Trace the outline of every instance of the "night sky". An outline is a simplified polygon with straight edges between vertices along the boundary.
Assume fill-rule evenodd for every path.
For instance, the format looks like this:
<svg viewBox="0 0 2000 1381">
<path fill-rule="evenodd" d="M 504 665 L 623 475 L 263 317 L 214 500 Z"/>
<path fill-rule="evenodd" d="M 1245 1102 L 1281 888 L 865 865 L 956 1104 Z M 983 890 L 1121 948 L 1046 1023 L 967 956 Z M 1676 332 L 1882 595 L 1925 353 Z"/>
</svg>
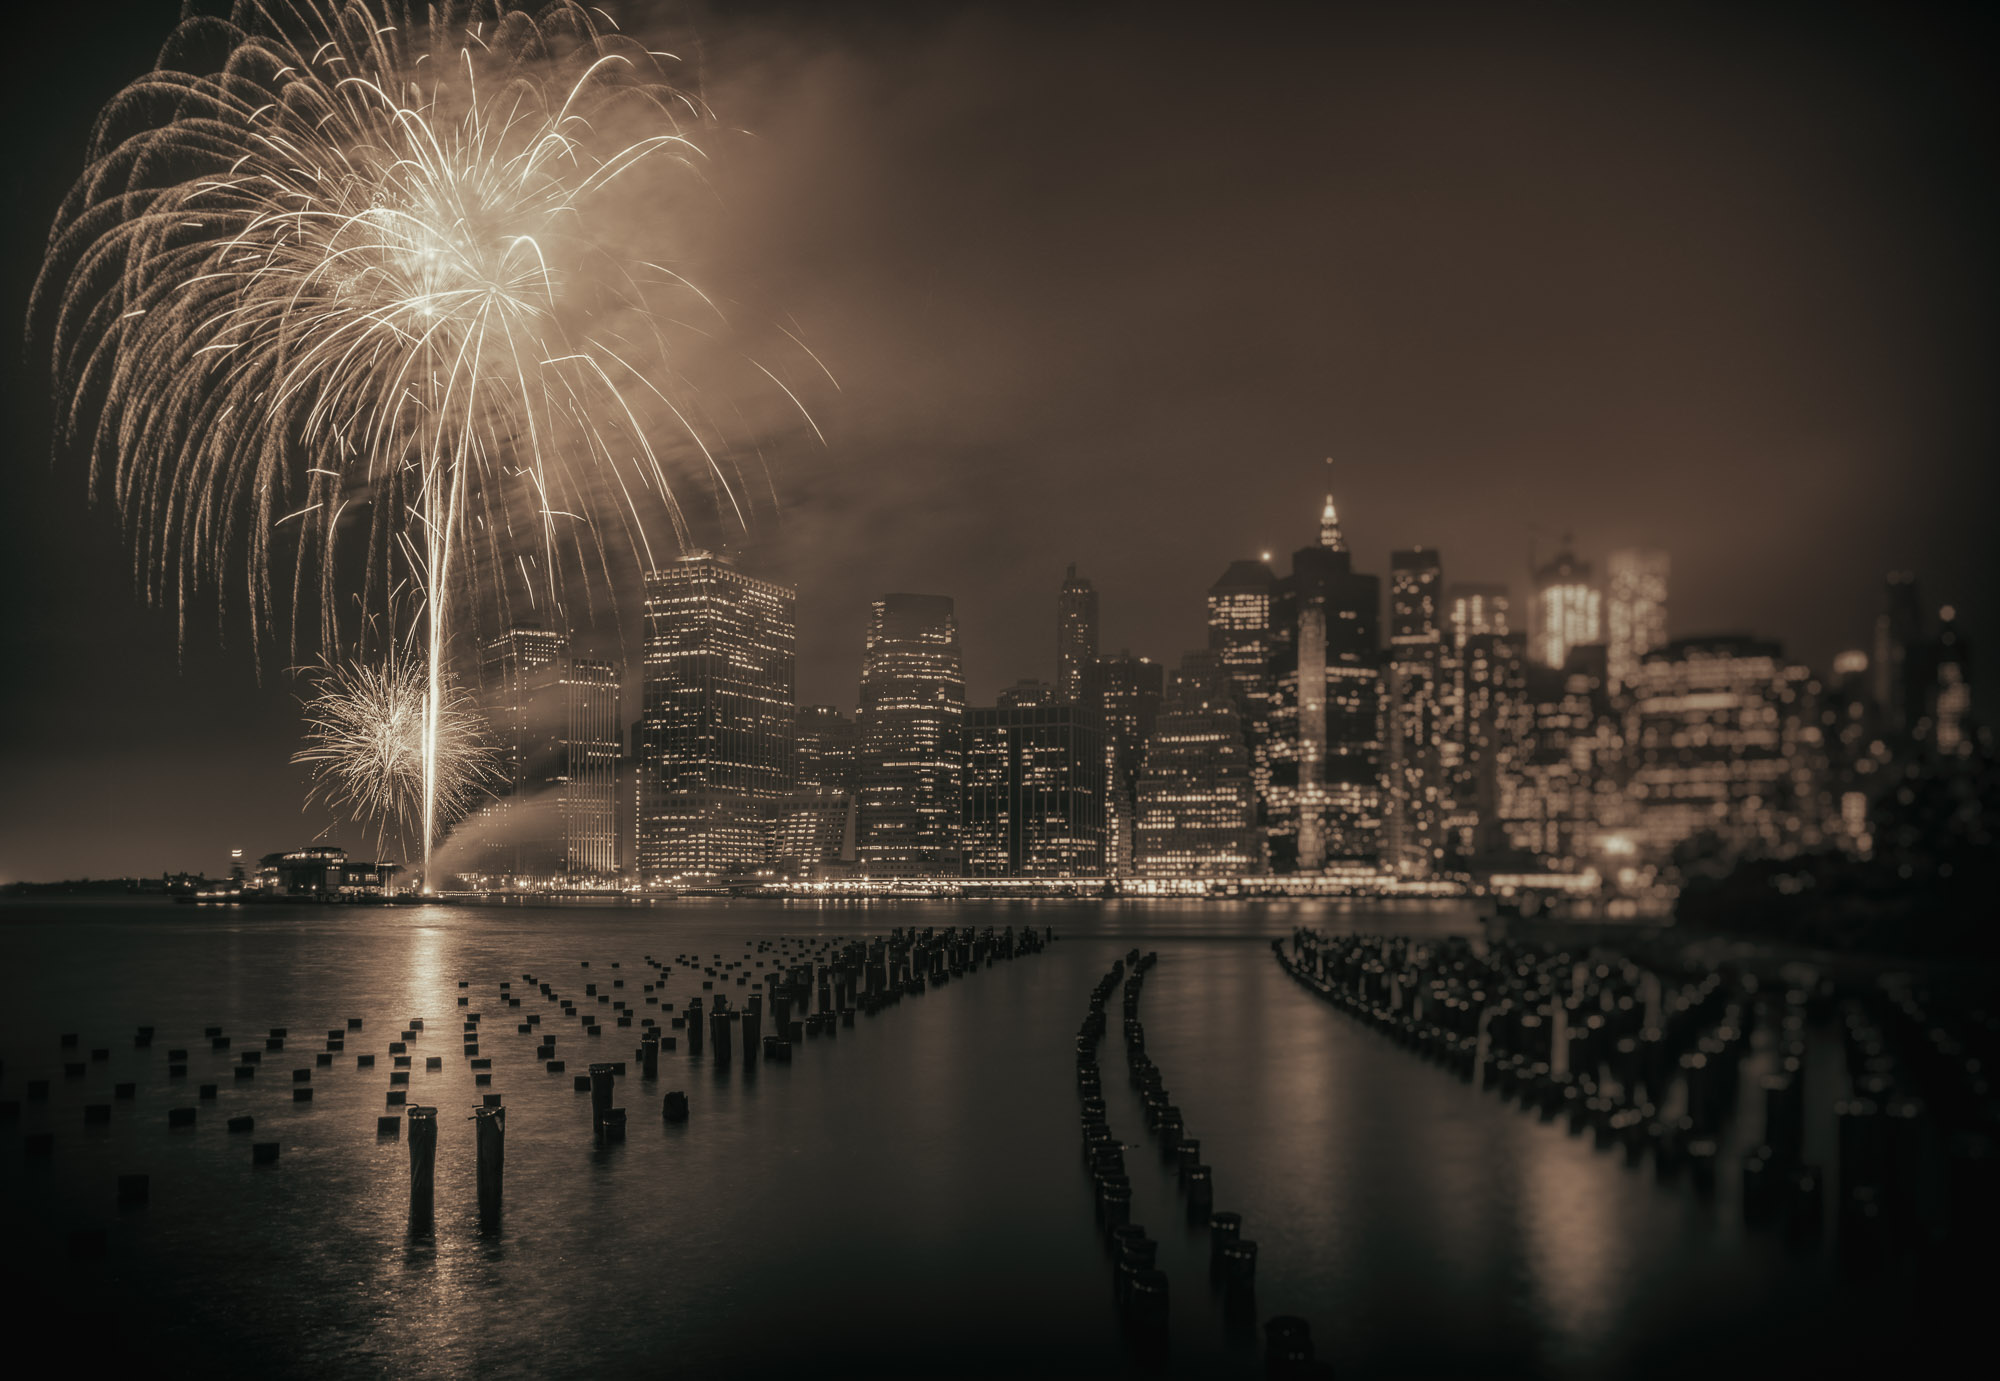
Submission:
<svg viewBox="0 0 2000 1381">
<path fill-rule="evenodd" d="M 1714 6 L 1256 6 L 715 4 L 698 14 L 705 92 L 729 124 L 710 171 L 721 209 L 687 256 L 731 289 L 745 316 L 793 325 L 836 377 L 806 399 L 828 443 L 788 437 L 765 455 L 784 516 L 763 559 L 800 588 L 800 700 L 854 704 L 867 600 L 888 589 L 956 596 L 972 697 L 1054 668 L 1054 593 L 1070 560 L 1101 589 L 1104 645 L 1169 660 L 1201 642 L 1204 589 L 1232 558 L 1310 543 L 1329 470 L 1357 564 L 1384 573 L 1392 547 L 1438 547 L 1447 579 L 1527 582 L 1528 557 L 1572 530 L 1585 559 L 1631 543 L 1666 547 L 1674 560 L 1670 631 L 1763 633 L 1815 665 L 1868 639 L 1884 570 L 1915 569 L 1930 606 L 1953 601 L 1978 650 L 1994 647 L 1995 269 L 1990 22 L 1956 9 Z M 6 352 L 6 463 L 0 467 L 0 880 L 223 867 L 237 844 L 254 853 L 302 842 L 325 822 L 299 813 L 297 691 L 268 647 L 260 680 L 247 628 L 194 609 L 181 647 L 173 612 L 145 605 L 115 513 L 88 507 L 79 458 L 50 455 L 45 355 Z M 178 4 L 40 6 L 13 29 L 3 316 L 18 329 L 47 228 L 100 102 L 149 64 Z M 636 28 L 647 6 L 607 6 Z"/>
</svg>

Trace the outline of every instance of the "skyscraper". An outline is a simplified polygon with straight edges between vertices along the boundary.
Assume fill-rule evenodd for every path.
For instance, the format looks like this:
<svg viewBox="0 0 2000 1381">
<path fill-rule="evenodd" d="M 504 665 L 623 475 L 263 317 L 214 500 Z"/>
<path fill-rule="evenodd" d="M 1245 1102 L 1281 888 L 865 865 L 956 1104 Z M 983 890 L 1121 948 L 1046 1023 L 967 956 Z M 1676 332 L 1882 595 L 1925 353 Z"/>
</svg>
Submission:
<svg viewBox="0 0 2000 1381">
<path fill-rule="evenodd" d="M 1454 713 L 1459 744 L 1453 768 L 1453 807 L 1446 825 L 1446 853 L 1464 867 L 1491 861 L 1507 846 L 1501 822 L 1502 780 L 1510 765 L 1519 760 L 1521 737 L 1527 727 L 1526 634 L 1482 632 L 1467 635 L 1463 647 L 1453 654 L 1458 700 Z"/>
<path fill-rule="evenodd" d="M 1444 725 L 1440 756 L 1449 796 L 1444 825 L 1444 854 L 1462 868 L 1493 849 L 1497 799 L 1497 759 L 1504 716 L 1501 708 L 1507 688 L 1519 689 L 1520 659 L 1511 655 L 1526 639 L 1511 636 L 1511 597 L 1505 584 L 1456 582 L 1446 587 L 1441 678 L 1441 714 Z"/>
<path fill-rule="evenodd" d="M 1565 544 L 1564 550 L 1534 573 L 1535 594 L 1530 632 L 1531 648 L 1536 660 L 1547 667 L 1560 668 L 1565 664 L 1570 649 L 1576 645 L 1601 642 L 1601 596 L 1593 584 L 1591 566 L 1578 560 Z"/>
<path fill-rule="evenodd" d="M 832 794 L 852 793 L 855 781 L 857 736 L 855 721 L 834 705 L 800 706 L 795 717 L 795 779 L 798 789 Z"/>
<path fill-rule="evenodd" d="M 1384 727 L 1380 581 L 1354 571 L 1330 495 L 1321 513 L 1320 542 L 1293 553 L 1291 574 L 1278 584 L 1274 603 L 1271 666 L 1272 695 L 1269 727 L 1264 736 L 1270 769 L 1261 810 L 1271 865 L 1278 872 L 1321 872 L 1334 863 L 1374 863 L 1380 852 Z"/>
<path fill-rule="evenodd" d="M 1085 673 L 1099 655 L 1099 595 L 1089 580 L 1078 576 L 1075 564 L 1071 563 L 1058 597 L 1056 692 L 1060 699 L 1074 703 L 1082 696 Z"/>
<path fill-rule="evenodd" d="M 857 728 L 854 720 L 832 705 L 800 706 L 795 719 L 795 790 L 776 802 L 770 862 L 779 875 L 814 877 L 853 862 L 854 846 Z"/>
<path fill-rule="evenodd" d="M 1670 568 L 1667 552 L 1648 549 L 1626 549 L 1612 552 L 1607 563 L 1608 673 L 1613 691 L 1622 690 L 1630 681 L 1643 655 L 1667 642 L 1667 604 Z"/>
<path fill-rule="evenodd" d="M 500 777 L 494 799 L 476 815 L 477 869 L 487 874 L 537 883 L 610 879 L 621 869 L 616 779 L 621 752 L 619 676 L 611 664 L 572 658 L 567 635 L 538 627 L 518 626 L 502 633 L 482 648 L 480 700 L 499 743 Z"/>
<path fill-rule="evenodd" d="M 1786 663 L 1776 643 L 1738 637 L 1675 640 L 1645 655 L 1634 676 L 1629 713 L 1632 769 L 1629 787 L 1637 840 L 1643 852 L 1664 863 L 1682 845 L 1706 855 L 1775 854 L 1821 844 L 1828 822 L 1823 780 L 1826 757 L 1808 671 Z"/>
<path fill-rule="evenodd" d="M 1459 582 L 1448 586 L 1445 603 L 1451 642 L 1455 648 L 1463 648 L 1471 637 L 1480 634 L 1505 635 L 1513 631 L 1510 624 L 1511 604 L 1509 586 L 1501 584 Z"/>
<path fill-rule="evenodd" d="M 1524 699 L 1519 703 L 1519 728 L 1504 761 L 1498 806 L 1501 824 L 1512 849 L 1533 855 L 1544 867 L 1557 872 L 1580 872 L 1597 851 L 1599 837 L 1620 822 L 1624 730 L 1616 716 L 1608 683 L 1607 650 L 1600 644 L 1581 644 L 1571 649 L 1563 668 L 1530 665 L 1526 670 Z"/>
<path fill-rule="evenodd" d="M 566 723 L 561 798 L 563 853 L 560 872 L 566 878 L 614 879 L 623 865 L 618 783 L 623 744 L 620 674 L 616 664 L 572 657 L 565 666 L 562 681 Z"/>
<path fill-rule="evenodd" d="M 1390 640 L 1392 647 L 1434 647 L 1443 642 L 1444 617 L 1441 562 L 1438 551 L 1419 547 L 1393 552 L 1391 557 Z"/>
<path fill-rule="evenodd" d="M 857 853 L 862 869 L 874 876 L 958 875 L 962 870 L 960 827 L 962 821 L 965 711 L 964 682 L 953 602 L 948 596 L 889 594 L 874 602 L 864 655 L 860 700 L 857 787 Z"/>
<path fill-rule="evenodd" d="M 1098 715 L 1081 704 L 1042 702 L 971 709 L 969 713 L 965 773 L 964 849 L 967 875 L 977 877 L 1071 877 L 1100 875 L 1104 868 L 1104 746 Z"/>
<path fill-rule="evenodd" d="M 1924 621 L 1918 588 L 1913 573 L 1895 570 L 1884 577 L 1883 606 L 1876 620 L 1874 665 L 1875 695 L 1885 732 L 1893 737 L 1910 733 L 1918 711 L 1911 695 L 1910 657 L 1924 638 Z"/>
<path fill-rule="evenodd" d="M 1055 686 L 1035 678 L 1022 678 L 1013 685 L 999 691 L 995 701 L 999 706 L 1010 708 L 1032 706 L 1047 706 L 1062 703 L 1074 703 L 1075 698 L 1064 694 Z"/>
<path fill-rule="evenodd" d="M 637 790 L 639 871 L 645 883 L 706 882 L 761 870 L 768 857 L 770 803 L 791 790 L 794 778 L 796 593 L 788 587 L 749 576 L 724 557 L 699 552 L 646 575 L 644 706 L 635 733 L 640 757 Z"/>
<path fill-rule="evenodd" d="M 1164 667 L 1123 650 L 1117 655 L 1100 657 L 1085 680 L 1085 705 L 1097 713 L 1103 728 L 1105 755 L 1106 870 L 1117 877 L 1129 872 L 1132 865 L 1132 830 L 1136 807 L 1136 784 L 1143 764 L 1146 744 L 1154 729 L 1164 689 Z"/>
<path fill-rule="evenodd" d="M 1973 751 L 1971 660 L 1969 647 L 1959 633 L 1954 606 L 1946 605 L 1939 609 L 1936 635 L 1908 653 L 1905 668 L 1912 735 L 1942 757 L 1966 756 Z"/>
<path fill-rule="evenodd" d="M 1452 697 L 1447 678 L 1441 563 L 1436 550 L 1420 548 L 1391 553 L 1391 631 L 1387 667 L 1385 709 L 1387 786 L 1381 863 L 1401 876 L 1422 878 L 1432 876 L 1444 862 L 1444 827 L 1451 803 L 1445 768 L 1452 747 L 1444 708 Z"/>
<path fill-rule="evenodd" d="M 561 776 L 561 741 L 566 715 L 560 697 L 562 666 L 569 652 L 567 635 L 536 626 L 522 625 L 504 630 L 480 651 L 480 700 L 498 744 L 498 778 L 492 800 L 479 811 L 481 871 L 510 877 L 554 874 L 560 813 L 547 788 Z"/>
<path fill-rule="evenodd" d="M 1262 871 L 1262 855 L 1254 827 L 1255 801 L 1236 697 L 1220 652 L 1206 650 L 1185 655 L 1161 705 L 1136 791 L 1137 811 L 1134 833 L 1134 869 L 1142 877 L 1175 878 L 1234 877 Z"/>
</svg>

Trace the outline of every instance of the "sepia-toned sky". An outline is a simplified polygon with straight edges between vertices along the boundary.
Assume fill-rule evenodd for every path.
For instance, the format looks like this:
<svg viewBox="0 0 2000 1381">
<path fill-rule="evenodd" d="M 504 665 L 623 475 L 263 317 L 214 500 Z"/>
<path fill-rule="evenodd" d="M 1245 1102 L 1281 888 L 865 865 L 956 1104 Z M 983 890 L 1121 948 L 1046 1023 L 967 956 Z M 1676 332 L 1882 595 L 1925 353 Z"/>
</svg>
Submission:
<svg viewBox="0 0 2000 1381">
<path fill-rule="evenodd" d="M 1054 668 L 1054 593 L 1070 560 L 1101 589 L 1105 645 L 1168 660 L 1202 641 L 1202 592 L 1232 558 L 1309 543 L 1329 474 L 1359 566 L 1385 572 L 1393 547 L 1438 547 L 1447 579 L 1525 582 L 1529 558 L 1570 532 L 1586 560 L 1634 543 L 1671 551 L 1673 633 L 1755 631 L 1817 664 L 1867 639 L 1884 570 L 1915 569 L 1929 604 L 1953 602 L 1982 654 L 1993 648 L 1996 302 L 1990 23 L 1956 7 L 1583 6 L 713 3 L 694 14 L 703 89 L 731 130 L 712 140 L 715 216 L 680 256 L 732 290 L 732 311 L 797 332 L 833 374 L 803 395 L 827 443 L 790 437 L 765 455 L 784 518 L 759 559 L 800 587 L 800 699 L 853 705 L 867 600 L 890 589 L 956 597 L 972 697 Z M 144 606 L 114 514 L 88 508 L 76 457 L 50 458 L 43 361 L 7 354 L 0 657 L 0 880 L 222 866 L 232 845 L 258 852 L 302 841 L 324 822 L 300 815 L 295 686 L 253 666 L 247 630 L 198 615 L 180 648 L 173 614 Z M 18 325 L 48 222 L 101 101 L 148 64 L 175 3 L 59 9 L 24 21 L 12 73 L 4 313 Z M 608 5 L 631 28 L 653 23 L 648 6 Z"/>
</svg>

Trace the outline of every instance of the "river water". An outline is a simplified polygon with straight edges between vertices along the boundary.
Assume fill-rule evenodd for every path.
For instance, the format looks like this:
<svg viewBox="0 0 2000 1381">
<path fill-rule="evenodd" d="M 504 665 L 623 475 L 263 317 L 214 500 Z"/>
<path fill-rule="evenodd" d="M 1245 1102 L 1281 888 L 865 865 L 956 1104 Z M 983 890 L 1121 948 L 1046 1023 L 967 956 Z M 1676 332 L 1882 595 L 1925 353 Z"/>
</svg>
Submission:
<svg viewBox="0 0 2000 1381">
<path fill-rule="evenodd" d="M 1268 944 L 1297 926 L 1442 934 L 1477 930 L 1465 907 L 1309 903 L 821 904 L 702 901 L 643 908 L 194 908 L 132 901 L 1 906 L 0 1099 L 48 1077 L 49 1101 L 24 1101 L 0 1163 L 8 1242 L 6 1306 L 16 1325 L 61 1340 L 72 1365 L 128 1351 L 169 1370 L 257 1376 L 640 1376 L 693 1367 L 749 1376 L 814 1370 L 908 1376 L 1117 1374 L 1127 1366 L 1080 1149 L 1072 1044 L 1094 982 L 1133 945 L 1159 953 L 1141 999 L 1149 1049 L 1215 1176 L 1215 1208 L 1238 1211 L 1259 1247 L 1256 1314 L 1301 1314 L 1339 1375 L 1667 1375 L 1808 1370 L 1854 1360 L 1864 1298 L 1841 1285 L 1827 1260 L 1744 1231 L 1729 1188 L 1709 1202 L 1435 1067 L 1316 1000 L 1278 970 Z M 761 940 L 820 944 L 906 926 L 1051 926 L 1060 938 L 1042 954 L 1001 963 L 800 1046 L 789 1065 L 666 1054 L 657 1085 L 620 1080 L 628 1139 L 600 1149 L 572 1077 L 594 1060 L 632 1059 L 637 1029 L 588 1038 L 525 982 L 529 972 L 585 1004 L 584 983 L 614 981 L 641 1015 L 647 955 L 743 958 Z M 1186 1376 L 1258 1371 L 1258 1345 L 1227 1325 L 1208 1284 L 1206 1237 L 1188 1225 L 1125 1080 L 1115 996 L 1102 1055 L 1111 1127 L 1132 1143 L 1133 1217 L 1156 1237 L 1172 1294 L 1170 1367 Z M 409 1100 L 439 1108 L 435 1231 L 410 1236 L 406 1142 L 379 1138 L 393 1041 L 409 1017 L 424 1018 Z M 474 1207 L 473 1075 L 459 1049 L 459 996 L 484 1017 L 482 1048 L 508 1109 L 504 1216 L 483 1232 Z M 365 1023 L 295 1105 L 290 1075 L 354 1016 Z M 547 1074 L 515 1022 L 539 1010 L 569 1071 Z M 273 1026 L 291 1034 L 246 1083 L 229 1068 Z M 661 999 L 683 1009 L 703 976 L 677 963 Z M 119 1209 L 116 1178 L 150 1174 L 150 1203 Z M 688 1092 L 690 1120 L 662 1122 L 667 1089 Z M 75 1252 L 72 1232 L 105 1229 L 103 1256 Z M 278 1165 L 253 1167 L 251 1140 L 281 1143 Z M 52 1157 L 23 1156 L 24 1137 L 53 1132 Z M 168 1108 L 199 1106 L 193 1129 L 168 1130 Z M 188 1078 L 168 1079 L 169 1048 L 190 1049 Z M 83 1106 L 107 1101 L 110 1124 L 85 1126 Z M 232 1033 L 233 1050 L 211 1051 L 206 1026 Z M 254 1136 L 228 1134 L 226 1117 L 248 1113 Z"/>
</svg>

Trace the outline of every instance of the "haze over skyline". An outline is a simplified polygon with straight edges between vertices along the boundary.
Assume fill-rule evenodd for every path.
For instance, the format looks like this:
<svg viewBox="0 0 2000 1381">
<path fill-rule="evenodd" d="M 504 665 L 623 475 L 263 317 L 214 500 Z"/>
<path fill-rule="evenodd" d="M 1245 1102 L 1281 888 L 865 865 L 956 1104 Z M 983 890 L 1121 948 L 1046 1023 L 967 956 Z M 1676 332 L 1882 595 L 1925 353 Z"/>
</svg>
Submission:
<svg viewBox="0 0 2000 1381">
<path fill-rule="evenodd" d="M 1360 569 L 1385 573 L 1392 547 L 1437 547 L 1448 579 L 1527 583 L 1528 546 L 1572 531 L 1586 560 L 1628 544 L 1667 548 L 1674 560 L 1670 632 L 1757 632 L 1822 669 L 1838 649 L 1866 646 L 1884 570 L 1915 570 L 1929 607 L 1955 602 L 1976 649 L 1993 646 L 1992 571 L 1980 540 L 1992 501 L 1993 202 L 1974 135 L 1988 113 L 1972 19 L 1857 14 L 1801 33 L 1775 12 L 1450 11 L 1444 22 L 1363 6 L 1310 22 L 1285 10 L 1134 33 L 1131 9 L 866 6 L 833 19 L 808 6 L 716 4 L 701 20 L 710 100 L 753 135 L 719 150 L 713 175 L 724 213 L 713 240 L 687 252 L 757 291 L 745 313 L 793 322 L 841 384 L 811 402 L 827 441 L 766 456 L 785 517 L 768 563 L 800 588 L 800 700 L 853 706 L 868 600 L 894 589 L 956 598 L 972 700 L 1054 668 L 1054 595 L 1070 560 L 1101 590 L 1104 645 L 1170 661 L 1202 640 L 1202 592 L 1230 560 L 1311 542 L 1330 453 L 1342 522 Z M 44 365 L 32 354 L 7 369 L 5 702 L 0 707 L 0 879 L 220 867 L 235 844 L 255 852 L 305 839 L 295 687 L 253 668 L 246 629 L 193 609 L 181 650 L 172 612 L 144 606 L 114 514 L 85 506 L 82 465 L 49 455 Z M 12 161 L 5 307 L 18 324 L 50 214 L 79 161 L 91 111 L 148 62 L 177 5 L 135 5 L 102 41 L 31 43 L 48 60 L 32 144 Z"/>
</svg>

